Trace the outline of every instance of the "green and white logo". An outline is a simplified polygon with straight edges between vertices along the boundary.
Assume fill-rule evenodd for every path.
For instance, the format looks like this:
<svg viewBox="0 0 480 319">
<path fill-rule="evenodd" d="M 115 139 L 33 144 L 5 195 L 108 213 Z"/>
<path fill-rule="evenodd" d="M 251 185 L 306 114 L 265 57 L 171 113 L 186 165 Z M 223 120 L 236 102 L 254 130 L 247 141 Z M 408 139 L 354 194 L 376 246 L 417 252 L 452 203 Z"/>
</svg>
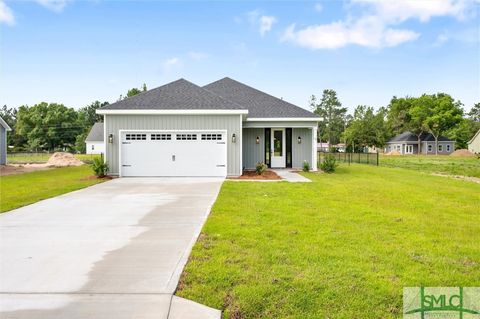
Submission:
<svg viewBox="0 0 480 319">
<path fill-rule="evenodd" d="M 404 319 L 480 319 L 480 287 L 405 287 L 403 293 L 403 309 Z"/>
</svg>

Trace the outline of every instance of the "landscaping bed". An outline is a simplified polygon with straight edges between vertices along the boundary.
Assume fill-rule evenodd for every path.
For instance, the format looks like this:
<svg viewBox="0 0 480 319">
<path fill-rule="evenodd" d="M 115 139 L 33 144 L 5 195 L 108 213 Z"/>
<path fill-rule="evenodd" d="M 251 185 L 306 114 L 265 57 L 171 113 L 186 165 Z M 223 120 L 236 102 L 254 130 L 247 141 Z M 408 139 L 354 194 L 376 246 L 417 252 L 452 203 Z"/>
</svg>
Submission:
<svg viewBox="0 0 480 319">
<path fill-rule="evenodd" d="M 256 171 L 252 170 L 245 170 L 241 176 L 233 178 L 228 178 L 230 179 L 239 180 L 281 180 L 282 178 L 275 173 L 275 172 L 271 170 L 267 170 L 261 174 L 262 175 L 256 173 Z"/>
</svg>

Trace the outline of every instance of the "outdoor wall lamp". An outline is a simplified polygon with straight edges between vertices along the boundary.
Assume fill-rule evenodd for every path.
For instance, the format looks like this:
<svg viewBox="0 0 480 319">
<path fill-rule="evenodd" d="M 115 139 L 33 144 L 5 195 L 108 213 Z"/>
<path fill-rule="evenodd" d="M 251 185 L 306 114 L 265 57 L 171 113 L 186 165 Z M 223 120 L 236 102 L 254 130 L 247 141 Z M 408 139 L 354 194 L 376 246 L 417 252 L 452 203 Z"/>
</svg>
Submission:
<svg viewBox="0 0 480 319">
<path fill-rule="evenodd" d="M 108 137 L 108 141 L 109 143 L 113 143 L 113 134 L 109 134 Z"/>
<path fill-rule="evenodd" d="M 256 144 L 259 144 L 260 143 L 260 139 L 258 135 L 256 138 Z"/>
<path fill-rule="evenodd" d="M 232 138 L 232 143 L 236 143 L 236 137 L 235 133 L 233 133 Z"/>
<path fill-rule="evenodd" d="M 298 144 L 301 144 L 302 142 L 301 136 L 299 136 L 297 140 Z"/>
</svg>

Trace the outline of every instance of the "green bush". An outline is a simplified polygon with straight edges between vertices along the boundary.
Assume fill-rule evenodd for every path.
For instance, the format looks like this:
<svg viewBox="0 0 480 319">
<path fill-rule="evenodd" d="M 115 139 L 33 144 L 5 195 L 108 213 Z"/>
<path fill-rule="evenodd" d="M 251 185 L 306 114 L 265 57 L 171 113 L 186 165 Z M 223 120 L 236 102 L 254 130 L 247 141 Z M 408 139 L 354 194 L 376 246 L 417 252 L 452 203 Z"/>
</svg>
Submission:
<svg viewBox="0 0 480 319">
<path fill-rule="evenodd" d="M 320 165 L 321 170 L 327 173 L 333 173 L 338 165 L 336 160 L 335 156 L 331 154 L 327 154 L 324 159 Z"/>
<path fill-rule="evenodd" d="M 99 157 L 96 157 L 93 159 L 92 168 L 94 172 L 97 177 L 101 178 L 105 177 L 107 172 L 108 172 L 108 163 L 104 162 L 103 157 L 103 156 Z"/>
<path fill-rule="evenodd" d="M 303 163 L 303 171 L 305 172 L 309 172 L 310 170 L 310 166 L 309 162 L 305 161 Z"/>
<path fill-rule="evenodd" d="M 256 164 L 256 172 L 258 175 L 262 175 L 266 170 L 267 169 L 267 165 L 266 165 L 262 162 L 260 162 Z"/>
</svg>

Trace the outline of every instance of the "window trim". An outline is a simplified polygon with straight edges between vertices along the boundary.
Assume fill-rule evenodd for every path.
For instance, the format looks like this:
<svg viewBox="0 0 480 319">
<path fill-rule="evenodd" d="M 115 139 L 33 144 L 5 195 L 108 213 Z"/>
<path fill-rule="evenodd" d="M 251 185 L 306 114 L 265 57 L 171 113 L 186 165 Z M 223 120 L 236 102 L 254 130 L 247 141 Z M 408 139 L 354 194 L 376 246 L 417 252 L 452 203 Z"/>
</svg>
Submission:
<svg viewBox="0 0 480 319">
<path fill-rule="evenodd" d="M 438 150 L 439 152 L 443 152 L 443 144 L 438 144 Z"/>
</svg>

